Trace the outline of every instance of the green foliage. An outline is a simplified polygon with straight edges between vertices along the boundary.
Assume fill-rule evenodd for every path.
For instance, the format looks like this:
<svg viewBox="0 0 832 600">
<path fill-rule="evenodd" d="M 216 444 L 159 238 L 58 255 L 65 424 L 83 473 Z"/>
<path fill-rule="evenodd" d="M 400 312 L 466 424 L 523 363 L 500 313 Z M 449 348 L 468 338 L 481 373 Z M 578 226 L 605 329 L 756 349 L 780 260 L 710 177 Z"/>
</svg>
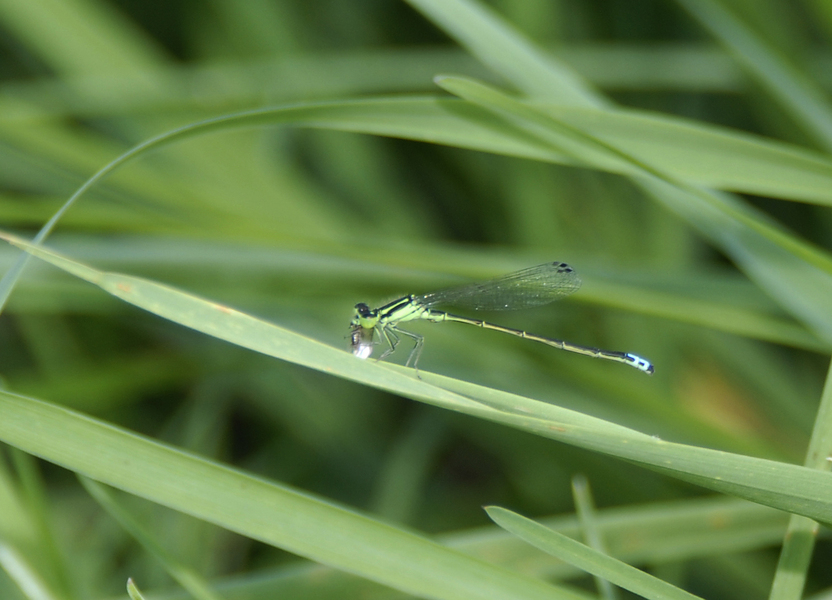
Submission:
<svg viewBox="0 0 832 600">
<path fill-rule="evenodd" d="M 829 572 L 809 570 L 819 523 L 832 523 L 832 478 L 825 467 L 832 450 L 832 386 L 825 385 L 832 334 L 832 261 L 828 249 L 832 179 L 830 107 L 812 66 L 825 60 L 806 40 L 832 35 L 827 9 L 808 1 L 801 12 L 777 3 L 702 0 L 665 3 L 498 2 L 493 9 L 469 0 L 412 0 L 406 4 L 268 2 L 158 3 L 159 12 L 102 0 L 31 1 L 0 5 L 7 57 L 0 97 L 0 214 L 6 271 L 0 290 L 4 390 L 0 402 L 0 598 L 76 598 L 135 598 L 585 598 L 593 593 L 589 573 L 646 597 L 799 598 L 803 589 L 831 586 Z M 344 350 L 352 306 L 507 272 L 549 260 L 567 260 L 585 283 L 568 301 L 499 320 L 534 333 L 646 356 L 656 365 L 656 376 L 464 326 L 413 324 L 427 338 L 418 374 L 401 366 L 407 350 L 383 362 L 360 360 Z M 600 508 L 582 507 L 582 519 L 524 517 L 573 512 L 570 480 L 583 473 Z M 673 41 L 656 44 L 651 30 Z"/>
</svg>

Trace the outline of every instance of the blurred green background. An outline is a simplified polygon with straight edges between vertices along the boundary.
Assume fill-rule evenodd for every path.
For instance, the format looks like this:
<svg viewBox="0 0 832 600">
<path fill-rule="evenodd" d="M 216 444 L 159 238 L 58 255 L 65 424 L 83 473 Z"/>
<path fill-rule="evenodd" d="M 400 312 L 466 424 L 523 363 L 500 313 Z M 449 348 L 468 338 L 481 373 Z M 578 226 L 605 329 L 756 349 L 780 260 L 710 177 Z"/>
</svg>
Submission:
<svg viewBox="0 0 832 600">
<path fill-rule="evenodd" d="M 140 275 L 225 303 L 342 349 L 355 302 L 371 304 L 553 260 L 568 261 L 582 276 L 584 288 L 566 302 L 521 313 L 489 316 L 498 323 L 582 344 L 637 353 L 655 362 L 655 377 L 489 332 L 449 324 L 412 326 L 427 339 L 419 367 L 566 406 L 667 439 L 795 463 L 802 461 L 827 367 L 828 346 L 795 322 L 802 343 L 779 345 L 703 325 L 708 317 L 657 314 L 644 298 L 666 298 L 758 307 L 786 320 L 784 314 L 697 231 L 618 175 L 415 141 L 330 130 L 273 126 L 213 132 L 162 148 L 127 165 L 85 195 L 64 217 L 48 244 L 98 268 Z M 570 479 L 584 473 L 600 509 L 700 497 L 705 491 L 612 459 L 401 398 L 243 350 L 149 315 L 33 260 L 0 321 L 0 361 L 5 388 L 71 408 L 432 535 L 489 525 L 481 506 L 494 503 L 534 517 L 573 512 Z M 439 73 L 465 74 L 511 88 L 415 9 L 402 2 L 232 0 L 29 0 L 0 2 L 0 220 L 4 229 L 31 236 L 89 176 L 137 143 L 195 121 L 251 108 L 386 95 L 442 95 L 431 79 Z M 498 14 L 617 104 L 722 125 L 822 151 L 777 102 L 679 4 L 655 0 L 505 0 L 488 3 Z M 98 598 L 119 595 L 129 575 L 148 590 L 173 587 L 165 571 L 108 516 L 70 473 L 4 448 L 1 456 L 11 484 L 46 502 L 44 527 L 64 568 L 66 597 Z M 296 562 L 294 556 L 126 496 L 124 500 L 164 544 L 208 578 L 265 571 Z M 726 4 L 761 38 L 825 90 L 832 84 L 828 46 L 832 18 L 819 1 L 732 0 Z M 661 568 L 708 597 L 764 597 L 777 551 L 769 540 L 743 554 L 722 555 L 718 549 Z M 749 196 L 747 200 L 805 239 L 828 249 L 832 221 L 825 207 Z M 812 589 L 832 584 L 829 570 L 813 569 Z M 3 579 L 4 598 L 23 598 L 13 584 Z M 9 268 L 18 252 L 0 247 L 0 260 Z M 828 559 L 829 546 L 819 546 L 817 561 Z M 389 359 L 403 364 L 406 350 Z"/>
</svg>

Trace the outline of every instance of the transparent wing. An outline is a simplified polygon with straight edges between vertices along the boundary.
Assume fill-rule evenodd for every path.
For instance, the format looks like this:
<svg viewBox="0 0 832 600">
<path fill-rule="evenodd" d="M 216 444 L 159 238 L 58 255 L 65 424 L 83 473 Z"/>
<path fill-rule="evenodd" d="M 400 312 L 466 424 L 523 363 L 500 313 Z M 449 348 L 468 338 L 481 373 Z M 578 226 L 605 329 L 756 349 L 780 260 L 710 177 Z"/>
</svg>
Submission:
<svg viewBox="0 0 832 600">
<path fill-rule="evenodd" d="M 579 288 L 581 283 L 580 279 L 570 266 L 561 262 L 552 262 L 525 269 L 490 280 L 447 289 L 416 297 L 417 302 L 428 308 L 439 305 L 453 305 L 471 308 L 478 310 L 513 310 L 529 308 L 544 305 L 571 294 Z"/>
</svg>

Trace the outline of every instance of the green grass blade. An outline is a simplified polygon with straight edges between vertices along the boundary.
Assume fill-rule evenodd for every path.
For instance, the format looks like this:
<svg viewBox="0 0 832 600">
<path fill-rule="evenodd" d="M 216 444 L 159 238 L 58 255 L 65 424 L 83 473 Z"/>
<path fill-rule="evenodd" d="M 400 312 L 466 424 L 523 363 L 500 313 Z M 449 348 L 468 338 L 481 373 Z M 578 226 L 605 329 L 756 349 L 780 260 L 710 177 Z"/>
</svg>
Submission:
<svg viewBox="0 0 832 600">
<path fill-rule="evenodd" d="M 78 598 L 77 583 L 73 576 L 68 554 L 62 551 L 57 541 L 58 535 L 50 518 L 49 504 L 47 494 L 38 463 L 27 454 L 14 450 L 12 454 L 13 464 L 20 480 L 20 485 L 28 513 L 28 517 L 36 528 L 36 545 L 27 547 L 23 545 L 19 546 L 28 550 L 27 557 L 37 561 L 42 572 L 48 572 L 48 585 L 56 596 L 67 598 Z"/>
<path fill-rule="evenodd" d="M 680 479 L 718 491 L 791 512 L 806 514 L 807 510 L 819 516 L 818 520 L 827 522 L 832 515 L 832 504 L 826 495 L 832 493 L 832 475 L 793 465 L 670 442 L 579 413 L 560 408 L 555 405 L 444 377 L 423 373 L 423 378 L 456 393 L 476 399 L 500 412 L 499 416 L 485 413 L 477 415 L 539 435 L 630 461 Z"/>
<path fill-rule="evenodd" d="M 533 521 L 510 511 L 499 507 L 486 507 L 486 511 L 494 522 L 529 543 L 547 552 L 596 576 L 601 577 L 619 586 L 645 598 L 657 600 L 694 600 L 698 597 L 618 560 L 608 556 Z"/>
<path fill-rule="evenodd" d="M 130 600 L 145 600 L 144 596 L 143 596 L 138 588 L 135 584 L 131 577 L 127 582 L 127 590 Z"/>
<path fill-rule="evenodd" d="M 793 515 L 788 526 L 770 596 L 770 600 L 788 600 L 801 597 L 802 595 L 819 529 L 818 523 L 803 516 Z M 831 363 L 818 412 L 804 465 L 808 467 L 825 471 L 829 470 L 829 458 L 832 454 L 832 365 Z"/>
<path fill-rule="evenodd" d="M 676 0 L 727 47 L 737 59 L 769 92 L 791 115 L 807 135 L 814 139 L 826 150 L 832 150 L 832 109 L 825 97 L 825 93 L 818 89 L 781 55 L 768 46 L 727 9 L 718 2 L 711 0 Z"/>
<path fill-rule="evenodd" d="M 3 233 L 4 238 L 66 271 L 94 283 L 112 295 L 182 325 L 255 351 L 452 410 L 465 413 L 633 462 L 698 485 L 825 522 L 832 522 L 832 474 L 798 466 L 664 441 L 609 422 L 543 402 L 424 372 L 421 379 L 415 378 L 412 370 L 372 361 L 363 361 L 347 353 L 224 306 L 142 278 L 100 271 Z"/>
<path fill-rule="evenodd" d="M 0 543 L 0 566 L 16 584 L 26 598 L 35 598 L 39 600 L 62 600 L 66 597 L 54 593 L 43 579 L 38 571 L 17 549 L 1 540 Z"/>
<path fill-rule="evenodd" d="M 98 481 L 297 554 L 418 596 L 441 599 L 477 598 L 506 600 L 578 597 L 569 592 L 450 550 L 432 541 L 285 486 L 278 485 L 176 449 L 69 410 L 22 396 L 0 392 L 0 440 Z"/>
<path fill-rule="evenodd" d="M 293 2 L 175 2 L 154 13 L 145 3 L 108 0 L 6 0 L 0 18 L 11 40 L 0 91 L 0 223 L 28 241 L 49 221 L 30 249 L 60 267 L 35 261 L 0 283 L 0 305 L 7 299 L 0 387 L 0 600 L 107 598 L 138 598 L 134 580 L 150 600 L 192 600 L 147 548 L 130 537 L 76 481 L 92 470 L 137 491 L 92 484 L 135 514 L 150 536 L 187 569 L 177 575 L 198 594 L 210 589 L 227 600 L 463 597 L 497 595 L 503 598 L 586 596 L 590 576 L 499 528 L 477 507 L 501 504 L 580 541 L 578 518 L 536 516 L 570 510 L 569 474 L 587 473 L 602 508 L 590 521 L 608 547 L 595 549 L 690 591 L 723 597 L 765 597 L 771 582 L 773 548 L 784 545 L 780 582 L 789 597 L 803 578 L 816 523 L 832 523 L 832 481 L 827 471 L 802 464 L 832 348 L 832 271 L 824 253 L 825 208 L 832 207 L 832 162 L 764 87 L 756 95 L 743 69 L 704 29 L 696 43 L 684 42 L 699 25 L 674 3 L 653 3 L 647 12 L 619 2 L 613 14 L 593 3 L 414 0 L 404 4 L 335 2 L 324 12 Z M 403 366 L 410 340 L 388 361 L 360 361 L 345 348 L 352 306 L 482 280 L 550 260 L 567 260 L 584 282 L 577 294 L 544 310 L 486 316 L 503 325 L 584 345 L 636 352 L 656 363 L 656 377 L 479 328 L 414 321 L 412 331 L 427 336 L 421 376 Z M 832 56 L 806 11 L 776 0 L 710 0 L 730 9 L 814 85 L 832 90 Z M 516 104 L 498 105 L 430 89 L 435 73 L 458 73 L 487 82 Z M 21 255 L 18 247 L 0 243 L 4 275 Z M 3 442 L 7 439 L 77 470 L 79 475 Z M 810 570 L 805 589 L 822 589 L 826 575 Z M 657 504 L 655 500 L 698 496 L 703 503 Z M 30 484 L 42 466 L 44 493 Z M 702 188 L 759 195 L 741 199 Z M 65 566 L 49 554 L 52 537 Z M 78 196 L 72 192 L 103 167 Z"/>
<path fill-rule="evenodd" d="M 827 40 L 832 32 L 832 6 L 824 0 L 806 0 L 804 3 L 816 20 L 816 25 L 825 35 Z"/>
<path fill-rule="evenodd" d="M 4 459 L 0 461 L 0 536 L 7 544 L 28 547 L 35 546 L 38 534 L 36 530 L 36 524 L 23 497 L 22 492 L 15 483 Z"/>
<path fill-rule="evenodd" d="M 144 32 L 112 6 L 104 3 L 69 0 L 58 2 L 47 0 L 33 0 L 22 3 L 12 2 L 0 3 L 0 16 L 7 30 L 11 30 L 20 38 L 26 41 L 28 50 L 39 55 L 56 70 L 66 73 L 109 73 L 121 71 L 132 71 L 158 64 L 163 55 L 161 51 Z"/>
<path fill-rule="evenodd" d="M 586 88 L 584 83 L 557 60 L 544 54 L 525 39 L 519 36 L 505 23 L 482 7 L 463 0 L 410 0 L 410 2 L 438 25 L 449 35 L 494 70 L 531 97 L 553 103 L 571 103 L 580 101 L 585 105 L 603 106 L 606 102 Z M 712 0 L 678 0 L 682 5 L 712 31 L 791 113 L 809 135 L 818 140 L 824 148 L 832 148 L 832 112 L 822 93 L 781 57 L 768 48 L 723 7 Z"/>
<path fill-rule="evenodd" d="M 827 156 L 785 143 L 725 128 L 646 111 L 628 110 L 611 110 L 547 104 L 534 104 L 555 118 L 569 123 L 613 145 L 682 179 L 706 186 L 832 206 L 832 162 Z M 476 106 L 456 100 L 412 96 L 298 104 L 234 113 L 195 123 L 167 133 L 130 151 L 119 160 L 119 165 L 150 150 L 206 133 L 268 126 L 311 127 L 403 138 L 538 160 L 574 164 L 574 160 Z M 52 158 L 62 167 L 81 172 L 90 166 L 86 163 L 68 162 L 78 154 L 90 149 L 65 134 L 58 145 L 47 143 L 42 134 L 32 142 L 25 141 L 39 134 L 29 127 L 0 123 L 0 132 L 32 145 L 32 150 Z M 151 193 L 166 199 L 164 186 L 155 186 Z M 633 170 L 619 164 L 617 172 L 629 173 Z"/>
<path fill-rule="evenodd" d="M 220 596 L 214 592 L 204 579 L 192 569 L 179 563 L 162 544 L 133 517 L 127 509 L 119 504 L 110 491 L 103 486 L 85 477 L 81 477 L 80 481 L 89 494 L 135 539 L 141 543 L 144 548 L 160 562 L 171 576 L 177 582 L 193 596 L 195 600 L 221 600 Z"/>
<path fill-rule="evenodd" d="M 572 477 L 572 490 L 577 516 L 581 525 L 582 532 L 587 546 L 596 552 L 605 555 L 609 555 L 598 522 L 597 513 L 588 480 L 584 475 L 579 474 Z M 616 600 L 617 592 L 609 580 L 595 575 L 596 584 L 602 600 Z"/>
<path fill-rule="evenodd" d="M 84 193 L 126 163 L 150 151 L 197 135 L 234 128 L 283 124 L 296 126 L 317 127 L 406 138 L 553 162 L 574 162 L 574 158 L 507 123 L 493 120 L 489 113 L 471 104 L 424 99 L 389 100 L 391 99 L 314 104 L 243 112 L 191 124 L 150 139 L 118 157 L 84 183 L 39 231 L 34 243 L 42 243 L 64 215 Z M 622 149 L 642 161 L 657 161 L 657 168 L 666 170 L 675 177 L 689 178 L 710 185 L 722 184 L 733 189 L 793 197 L 826 204 L 832 203 L 832 165 L 823 159 L 785 146 L 683 124 L 666 119 L 636 118 L 615 112 L 559 108 L 557 119 L 599 127 L 598 136 L 611 135 L 607 143 L 622 143 Z M 0 282 L 0 309 L 4 307 L 26 264 L 28 257 L 24 254 Z M 593 156 L 601 162 L 596 167 L 631 174 L 634 168 L 627 161 L 603 159 L 596 152 Z M 682 144 L 699 149 L 694 153 L 664 162 Z M 639 130 L 651 140 L 649 147 L 634 141 L 640 139 Z"/>
<path fill-rule="evenodd" d="M 832 307 L 832 274 L 829 269 L 828 256 L 821 250 L 770 224 L 763 215 L 729 195 L 709 192 L 710 203 L 703 204 L 701 195 L 692 195 L 676 187 L 656 182 L 644 182 L 643 187 L 655 197 L 694 226 L 731 257 L 745 274 L 785 309 L 825 340 L 832 340 L 832 322 L 829 311 Z"/>
<path fill-rule="evenodd" d="M 737 305 L 728 300 L 727 293 L 739 293 L 741 285 L 733 290 L 715 290 L 706 297 L 695 297 L 691 288 L 688 292 L 672 291 L 644 284 L 637 286 L 625 283 L 617 283 L 599 278 L 589 279 L 585 277 L 581 291 L 581 300 L 592 303 L 709 328 L 755 339 L 821 352 L 829 352 L 830 344 L 821 340 L 802 325 L 790 319 L 780 316 L 774 308 L 767 310 L 759 306 Z M 707 279 L 700 279 L 699 284 L 704 287 Z M 686 277 L 693 279 L 688 273 Z"/>
<path fill-rule="evenodd" d="M 567 123 L 613 146 L 618 147 L 637 159 L 693 184 L 720 189 L 828 205 L 832 197 L 826 186 L 832 173 L 832 163 L 826 155 L 758 136 L 681 118 L 634 110 L 600 110 L 592 108 L 568 107 L 537 103 L 533 105 L 559 121 Z"/>
<path fill-rule="evenodd" d="M 711 558 L 715 555 L 769 547 L 779 542 L 788 517 L 783 513 L 757 505 L 726 498 L 701 498 L 694 500 L 654 503 L 599 510 L 599 523 L 615 557 L 631 564 L 639 564 L 656 568 L 695 558 Z M 216 589 L 229 599 L 289 597 L 342 598 L 349 594 L 373 597 L 378 585 L 358 581 L 346 573 L 334 573 L 327 567 L 302 564 L 270 569 L 255 576 L 230 577 L 216 582 Z M 544 554 L 496 525 L 442 535 L 438 540 L 443 544 L 488 561 L 498 557 L 500 565 L 547 580 L 565 580 L 581 576 L 582 572 L 571 565 Z M 580 535 L 580 526 L 572 515 L 539 520 L 542 524 L 574 539 Z M 190 600 L 182 590 L 159 594 L 158 600 Z"/>
<path fill-rule="evenodd" d="M 503 266 L 477 270 L 477 263 L 466 259 L 466 254 L 454 246 L 405 244 L 380 256 L 375 253 L 370 264 L 366 258 L 375 248 L 356 245 L 343 249 L 337 261 L 329 254 L 266 251 L 256 246 L 170 239 L 151 236 L 135 236 L 130 238 L 77 238 L 55 241 L 56 247 L 84 261 L 104 265 L 110 270 L 129 271 L 138 267 L 150 272 L 172 269 L 201 275 L 200 293 L 213 297 L 222 293 L 224 284 L 204 275 L 218 269 L 230 273 L 246 272 L 255 277 L 263 273 L 279 276 L 291 275 L 300 271 L 314 279 L 346 278 L 375 286 L 393 283 L 397 290 L 437 289 L 454 282 L 437 277 L 425 280 L 414 276 L 417 265 L 433 262 L 449 273 L 469 273 L 471 278 L 483 279 L 523 266 L 518 262 L 508 262 Z M 813 351 L 828 352 L 830 346 L 780 310 L 777 304 L 741 275 L 731 275 L 655 272 L 639 273 L 603 270 L 596 272 L 583 262 L 579 268 L 583 283 L 574 301 L 691 324 L 746 337 Z M 167 360 L 160 358 L 141 361 L 112 376 L 124 382 L 136 381 L 128 372 L 147 368 L 161 379 L 172 372 L 182 373 L 181 367 L 168 363 L 166 369 L 152 363 Z M 48 381 L 41 379 L 25 380 L 13 377 L 10 381 L 18 392 L 48 398 Z M 10 248 L 8 253 L 0 253 L 3 263 L 12 263 L 16 252 Z M 407 275 L 390 265 L 410 266 L 414 270 Z M 94 377 L 94 366 L 89 374 Z"/>
<path fill-rule="evenodd" d="M 407 0 L 410 4 L 431 20 L 483 62 L 532 97 L 559 104 L 590 105 L 601 106 L 606 102 L 581 82 L 568 68 L 544 56 L 525 38 L 481 4 L 467 0 Z"/>
<path fill-rule="evenodd" d="M 598 523 L 611 545 L 612 555 L 631 564 L 641 564 L 656 568 L 683 560 L 769 547 L 779 541 L 787 521 L 786 514 L 761 506 L 726 498 L 699 498 L 701 499 L 648 504 L 598 510 Z M 213 581 L 216 589 L 227 599 L 280 598 L 343 598 L 350 594 L 373 599 L 380 592 L 377 585 L 319 565 L 300 564 L 274 567 L 253 575 L 233 576 Z M 442 544 L 490 562 L 498 556 L 500 565 L 549 581 L 566 580 L 583 575 L 577 568 L 547 555 L 499 527 L 487 526 L 443 535 L 437 539 Z M 576 518 L 572 515 L 543 519 L 539 523 L 574 539 L 581 533 Z M 183 590 L 154 593 L 154 600 L 191 600 Z"/>
<path fill-rule="evenodd" d="M 698 193 L 692 195 L 668 194 L 666 190 L 651 188 L 658 199 L 667 198 L 673 201 L 674 208 L 699 227 L 733 256 L 751 276 L 761 283 L 764 288 L 787 305 L 790 309 L 817 329 L 829 340 L 832 333 L 829 320 L 825 315 L 830 314 L 827 300 L 832 289 L 832 282 L 825 273 L 813 273 L 813 284 L 808 286 L 803 278 L 805 266 L 788 264 L 783 268 L 774 269 L 770 267 L 793 262 L 787 255 L 792 251 L 811 261 L 827 262 L 823 256 L 782 235 L 752 218 L 748 218 L 725 198 L 715 198 L 709 203 L 717 207 L 717 212 L 706 206 L 696 207 Z M 754 233 L 743 227 L 737 229 L 733 221 L 737 218 L 764 235 L 770 240 L 761 239 Z M 524 65 L 517 62 L 511 68 L 522 69 Z M 812 301 L 806 302 L 806 292 L 810 295 Z M 455 30 L 449 29 L 449 34 L 454 35 Z M 727 234 L 736 240 L 726 239 Z M 534 58 L 520 57 L 527 61 Z M 828 271 L 827 267 L 821 264 L 823 270 Z M 486 52 L 478 47 L 477 52 Z"/>
<path fill-rule="evenodd" d="M 640 174 L 635 180 L 661 201 L 695 225 L 738 262 L 750 276 L 795 315 L 806 322 L 828 341 L 832 338 L 832 256 L 774 225 L 763 215 L 737 200 L 690 185 L 655 167 L 633 157 L 626 152 L 516 100 L 486 85 L 464 78 L 440 77 L 437 82 L 444 88 L 462 97 L 487 107 L 501 115 L 515 119 L 532 134 L 592 164 L 596 160 L 627 163 Z"/>
</svg>

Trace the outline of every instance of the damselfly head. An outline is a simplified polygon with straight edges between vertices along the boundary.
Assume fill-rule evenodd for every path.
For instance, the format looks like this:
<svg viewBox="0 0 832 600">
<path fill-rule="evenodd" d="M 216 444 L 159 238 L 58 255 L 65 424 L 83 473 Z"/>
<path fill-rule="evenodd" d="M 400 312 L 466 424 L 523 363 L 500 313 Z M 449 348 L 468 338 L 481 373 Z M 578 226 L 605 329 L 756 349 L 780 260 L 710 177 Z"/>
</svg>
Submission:
<svg viewBox="0 0 832 600">
<path fill-rule="evenodd" d="M 355 305 L 356 313 L 357 317 L 366 318 L 371 316 L 373 312 L 366 303 L 359 303 Z"/>
<path fill-rule="evenodd" d="M 378 320 L 378 309 L 371 310 L 367 304 L 363 303 L 359 303 L 354 306 L 356 311 L 350 325 L 353 327 L 361 326 L 365 328 L 373 328 Z"/>
</svg>

